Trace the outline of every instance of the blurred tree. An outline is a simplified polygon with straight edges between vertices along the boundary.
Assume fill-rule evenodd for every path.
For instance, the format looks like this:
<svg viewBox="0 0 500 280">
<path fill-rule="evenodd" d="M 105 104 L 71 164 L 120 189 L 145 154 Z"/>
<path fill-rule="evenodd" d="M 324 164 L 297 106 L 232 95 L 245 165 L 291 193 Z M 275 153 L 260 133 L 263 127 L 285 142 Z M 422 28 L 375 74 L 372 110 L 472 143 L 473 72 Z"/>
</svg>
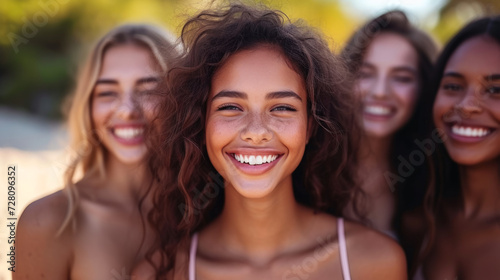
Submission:
<svg viewBox="0 0 500 280">
<path fill-rule="evenodd" d="M 447 4 L 440 10 L 440 20 L 433 30 L 433 32 L 438 37 L 441 42 L 446 42 L 451 37 L 468 22 L 476 18 L 483 16 L 498 14 L 500 13 L 500 1 L 496 0 L 477 0 L 473 1 L 467 0 L 448 0 Z"/>
</svg>

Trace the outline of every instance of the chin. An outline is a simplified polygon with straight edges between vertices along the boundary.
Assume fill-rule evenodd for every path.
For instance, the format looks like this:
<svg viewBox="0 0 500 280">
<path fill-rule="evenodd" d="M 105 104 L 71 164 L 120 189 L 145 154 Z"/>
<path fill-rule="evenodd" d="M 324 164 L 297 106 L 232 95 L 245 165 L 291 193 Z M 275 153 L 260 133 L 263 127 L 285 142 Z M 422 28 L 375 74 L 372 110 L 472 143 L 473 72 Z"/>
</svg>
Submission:
<svg viewBox="0 0 500 280">
<path fill-rule="evenodd" d="M 450 155 L 451 159 L 459 165 L 468 166 L 472 166 L 487 162 L 493 160 L 485 157 L 476 153 L 467 153 L 460 152 L 456 153 L 450 153 Z"/>
<path fill-rule="evenodd" d="M 123 163 L 127 165 L 135 165 L 144 162 L 146 155 L 145 153 L 126 153 L 128 154 L 123 154 L 117 155 L 118 160 Z"/>
<path fill-rule="evenodd" d="M 244 182 L 230 182 L 235 191 L 245 198 L 254 199 L 266 197 L 276 189 L 276 184 L 271 182 L 253 181 L 248 181 Z"/>
</svg>

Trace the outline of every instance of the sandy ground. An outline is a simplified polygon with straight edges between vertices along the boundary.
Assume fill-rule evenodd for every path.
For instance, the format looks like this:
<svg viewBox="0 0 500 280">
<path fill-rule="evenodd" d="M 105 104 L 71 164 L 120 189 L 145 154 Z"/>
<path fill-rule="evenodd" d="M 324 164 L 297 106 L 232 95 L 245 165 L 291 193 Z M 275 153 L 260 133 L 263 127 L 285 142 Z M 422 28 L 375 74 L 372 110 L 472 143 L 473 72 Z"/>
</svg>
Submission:
<svg viewBox="0 0 500 280">
<path fill-rule="evenodd" d="M 63 174 L 68 163 L 68 159 L 65 151 L 67 135 L 62 124 L 39 119 L 31 115 L 0 106 L 0 218 L 3 224 L 0 228 L 0 280 L 11 280 L 11 274 L 8 270 L 7 255 L 10 251 L 8 241 L 10 231 L 8 227 L 8 189 L 7 168 L 12 165 L 16 166 L 16 194 L 15 217 L 19 217 L 25 207 L 31 202 L 61 188 L 63 184 Z"/>
</svg>

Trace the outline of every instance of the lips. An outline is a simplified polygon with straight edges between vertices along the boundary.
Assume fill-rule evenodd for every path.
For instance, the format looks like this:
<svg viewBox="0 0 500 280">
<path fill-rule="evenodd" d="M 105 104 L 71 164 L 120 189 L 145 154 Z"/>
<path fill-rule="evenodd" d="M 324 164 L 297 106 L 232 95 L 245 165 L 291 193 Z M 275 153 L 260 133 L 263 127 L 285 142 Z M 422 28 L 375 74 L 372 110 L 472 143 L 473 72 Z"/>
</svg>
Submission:
<svg viewBox="0 0 500 280">
<path fill-rule="evenodd" d="M 451 127 L 452 133 L 460 136 L 469 137 L 483 137 L 491 133 L 492 130 L 487 128 L 479 127 L 464 126 L 456 124 Z"/>
<path fill-rule="evenodd" d="M 275 152 L 269 152 L 261 151 L 257 152 L 253 151 L 247 151 L 243 152 L 239 151 L 235 151 L 227 153 L 227 154 L 237 169 L 243 173 L 250 175 L 260 175 L 265 173 L 274 167 L 277 163 L 281 159 L 283 154 Z"/>
<path fill-rule="evenodd" d="M 265 156 L 257 155 L 251 155 L 233 154 L 233 157 L 239 162 L 251 165 L 259 165 L 263 164 L 270 163 L 277 159 L 278 155 L 263 155 Z"/>
<path fill-rule="evenodd" d="M 386 105 L 380 104 L 368 104 L 364 106 L 363 111 L 364 114 L 367 118 L 375 120 L 385 120 L 392 117 L 395 114 L 396 110 L 394 107 Z"/>
<path fill-rule="evenodd" d="M 495 131 L 495 129 L 488 127 L 468 124 L 460 123 L 454 122 L 456 123 L 447 123 L 447 131 L 451 138 L 458 142 L 471 143 L 479 142 L 488 137 L 491 133 Z"/>
<path fill-rule="evenodd" d="M 115 127 L 110 128 L 111 133 L 118 142 L 125 145 L 135 145 L 142 144 L 144 139 L 143 134 L 144 136 L 144 126 L 132 125 L 129 126 L 125 125 L 113 126 Z"/>
</svg>

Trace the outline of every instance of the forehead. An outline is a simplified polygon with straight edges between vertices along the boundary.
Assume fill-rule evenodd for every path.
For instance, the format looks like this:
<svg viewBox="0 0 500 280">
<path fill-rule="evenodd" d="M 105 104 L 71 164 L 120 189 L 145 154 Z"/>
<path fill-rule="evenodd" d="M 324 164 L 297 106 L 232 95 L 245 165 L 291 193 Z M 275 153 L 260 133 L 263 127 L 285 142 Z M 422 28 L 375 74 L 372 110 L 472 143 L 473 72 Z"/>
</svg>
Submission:
<svg viewBox="0 0 500 280">
<path fill-rule="evenodd" d="M 152 54 L 148 48 L 132 44 L 127 44 L 109 47 L 103 55 L 101 68 L 100 72 L 100 76 L 113 76 L 117 75 L 124 76 L 131 76 L 146 75 L 156 71 L 156 64 Z"/>
<path fill-rule="evenodd" d="M 476 36 L 465 41 L 457 48 L 451 56 L 446 66 L 445 71 L 450 71 L 462 73 L 474 73 L 480 75 L 489 75 L 493 73 L 497 74 L 500 73 L 500 44 L 493 39 L 485 36 Z"/>
<path fill-rule="evenodd" d="M 372 64 L 392 66 L 393 65 L 399 65 L 416 66 L 417 62 L 417 55 L 416 51 L 409 41 L 400 35 L 394 33 L 386 32 L 378 35 L 372 40 L 368 47 L 364 56 L 364 61 Z"/>
<path fill-rule="evenodd" d="M 259 92 L 268 92 L 284 90 L 293 90 L 305 99 L 305 86 L 304 79 L 295 70 L 283 53 L 278 47 L 263 45 L 265 46 L 258 46 L 248 50 L 241 50 L 230 56 L 224 64 L 217 70 L 212 79 L 212 85 L 211 96 L 221 90 L 236 90 L 248 93 Z"/>
</svg>

